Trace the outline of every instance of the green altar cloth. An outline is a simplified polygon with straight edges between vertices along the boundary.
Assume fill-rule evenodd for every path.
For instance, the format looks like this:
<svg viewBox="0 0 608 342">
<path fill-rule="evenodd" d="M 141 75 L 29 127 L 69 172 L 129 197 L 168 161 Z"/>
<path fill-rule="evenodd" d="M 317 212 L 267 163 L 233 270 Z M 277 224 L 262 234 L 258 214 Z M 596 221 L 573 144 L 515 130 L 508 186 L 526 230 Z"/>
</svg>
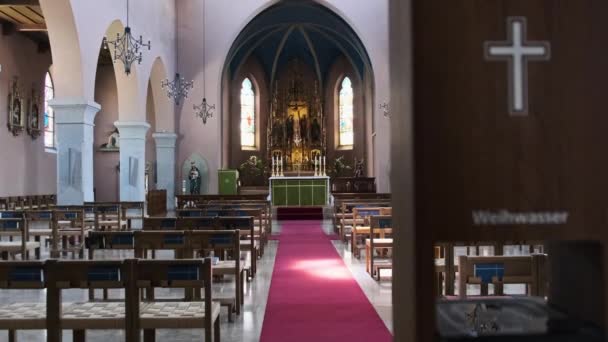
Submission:
<svg viewBox="0 0 608 342">
<path fill-rule="evenodd" d="M 272 177 L 269 179 L 270 187 L 271 202 L 273 206 L 324 206 L 329 205 L 329 177 L 325 176 L 317 176 L 307 177 L 304 176 L 300 177 Z"/>
</svg>

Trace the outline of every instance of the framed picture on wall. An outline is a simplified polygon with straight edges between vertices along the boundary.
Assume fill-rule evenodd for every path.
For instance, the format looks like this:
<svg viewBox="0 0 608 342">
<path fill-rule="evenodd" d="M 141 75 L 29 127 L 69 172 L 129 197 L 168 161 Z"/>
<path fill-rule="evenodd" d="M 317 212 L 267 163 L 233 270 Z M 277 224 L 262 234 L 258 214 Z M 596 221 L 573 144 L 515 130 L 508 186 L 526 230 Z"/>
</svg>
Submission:
<svg viewBox="0 0 608 342">
<path fill-rule="evenodd" d="M 27 115 L 27 133 L 33 138 L 31 139 L 36 139 L 41 134 L 40 123 L 40 97 L 38 92 L 34 89 L 32 89 L 32 93 L 29 101 Z"/>
<path fill-rule="evenodd" d="M 14 136 L 18 136 L 24 129 L 24 117 L 25 107 L 19 88 L 18 83 L 18 79 L 19 78 L 15 77 L 12 82 L 9 86 L 10 91 L 8 99 L 8 111 L 7 126 L 9 130 Z"/>
</svg>

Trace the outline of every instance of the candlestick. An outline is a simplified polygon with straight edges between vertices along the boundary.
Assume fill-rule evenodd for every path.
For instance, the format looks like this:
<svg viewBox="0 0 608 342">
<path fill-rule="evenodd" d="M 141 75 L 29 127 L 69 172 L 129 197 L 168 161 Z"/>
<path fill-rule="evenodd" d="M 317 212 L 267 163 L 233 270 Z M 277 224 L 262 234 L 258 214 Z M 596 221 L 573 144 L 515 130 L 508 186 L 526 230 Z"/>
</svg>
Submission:
<svg viewBox="0 0 608 342">
<path fill-rule="evenodd" d="M 322 161 L 323 167 L 323 171 L 322 175 L 325 176 L 326 176 L 326 158 L 327 157 L 323 156 L 323 163 Z"/>
</svg>

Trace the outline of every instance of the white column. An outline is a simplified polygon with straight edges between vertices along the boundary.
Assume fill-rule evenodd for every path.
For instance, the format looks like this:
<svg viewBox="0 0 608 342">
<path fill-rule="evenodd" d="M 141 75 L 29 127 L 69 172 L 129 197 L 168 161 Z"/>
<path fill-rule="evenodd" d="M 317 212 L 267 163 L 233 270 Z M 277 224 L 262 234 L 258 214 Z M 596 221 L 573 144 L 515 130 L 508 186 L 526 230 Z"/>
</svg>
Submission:
<svg viewBox="0 0 608 342">
<path fill-rule="evenodd" d="M 171 211 L 175 209 L 175 148 L 177 135 L 174 133 L 158 132 L 153 134 L 156 146 L 157 180 L 157 189 L 165 189 L 167 193 L 167 210 Z"/>
<path fill-rule="evenodd" d="M 85 202 L 94 201 L 94 195 L 93 190 L 94 184 L 93 144 L 94 132 L 94 119 L 101 106 L 94 102 L 80 99 L 57 98 L 50 101 L 50 106 L 54 109 L 56 128 L 57 168 L 57 203 L 61 205 L 81 205 Z"/>
<path fill-rule="evenodd" d="M 113 124 L 119 129 L 120 153 L 120 201 L 145 201 L 145 152 L 146 134 L 150 126 L 147 122 L 125 122 L 118 121 Z"/>
</svg>

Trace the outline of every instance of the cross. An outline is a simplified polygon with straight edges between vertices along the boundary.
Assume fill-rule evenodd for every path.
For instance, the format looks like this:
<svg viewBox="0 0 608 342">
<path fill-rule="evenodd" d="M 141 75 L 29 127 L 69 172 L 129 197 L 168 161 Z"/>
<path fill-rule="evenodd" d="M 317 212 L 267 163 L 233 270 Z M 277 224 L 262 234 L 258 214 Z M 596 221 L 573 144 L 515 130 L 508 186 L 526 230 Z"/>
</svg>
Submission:
<svg viewBox="0 0 608 342">
<path fill-rule="evenodd" d="M 495 61 L 507 61 L 509 66 L 508 70 L 509 84 L 509 100 L 510 114 L 524 116 L 528 114 L 528 76 L 527 67 L 528 61 L 546 61 L 550 60 L 550 43 L 546 41 L 532 42 L 526 41 L 526 35 L 527 23 L 525 17 L 508 17 L 507 22 L 508 41 L 497 41 L 484 42 L 484 49 L 486 60 Z"/>
</svg>

